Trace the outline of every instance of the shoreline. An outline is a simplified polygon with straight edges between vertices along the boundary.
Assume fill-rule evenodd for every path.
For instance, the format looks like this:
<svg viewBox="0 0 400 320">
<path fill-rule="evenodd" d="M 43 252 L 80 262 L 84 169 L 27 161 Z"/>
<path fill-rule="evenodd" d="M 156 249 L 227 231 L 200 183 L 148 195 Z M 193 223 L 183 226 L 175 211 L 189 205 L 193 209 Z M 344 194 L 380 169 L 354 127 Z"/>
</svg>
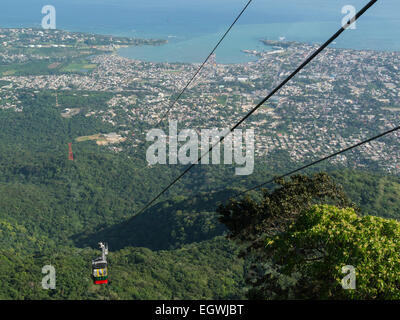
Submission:
<svg viewBox="0 0 400 320">
<path fill-rule="evenodd" d="M 9 32 L 15 30 L 20 32 L 24 30 L 32 32 L 40 32 L 52 34 L 62 33 L 81 36 L 92 36 L 100 39 L 103 41 L 109 41 L 112 48 L 111 53 L 127 59 L 153 63 L 186 64 L 199 64 L 202 62 L 186 61 L 160 61 L 157 59 L 148 60 L 121 53 L 121 49 L 139 48 L 148 47 L 161 47 L 172 43 L 167 39 L 157 38 L 151 38 L 147 39 L 138 37 L 131 37 L 89 32 L 75 31 L 71 31 L 63 29 L 45 30 L 39 27 L 0 27 L 0 32 L 5 31 Z M 272 54 L 283 53 L 288 47 L 302 45 L 319 46 L 321 43 L 317 41 L 295 41 L 283 39 L 274 40 L 258 38 L 256 42 L 263 45 L 262 50 L 246 49 L 239 49 L 240 53 L 255 57 L 246 61 L 240 62 L 216 62 L 220 65 L 244 65 L 257 62 L 263 53 Z M 362 52 L 375 52 L 379 53 L 383 52 L 398 53 L 400 50 L 386 49 L 365 49 L 330 46 L 329 49 L 340 50 L 349 50 Z M 58 46 L 63 47 L 62 41 L 52 44 L 48 43 L 39 45 L 38 47 L 44 47 Z M 171 34 L 168 38 L 174 38 Z M 269 47 L 272 50 L 264 50 Z M 180 41 L 175 43 L 181 43 Z"/>
</svg>

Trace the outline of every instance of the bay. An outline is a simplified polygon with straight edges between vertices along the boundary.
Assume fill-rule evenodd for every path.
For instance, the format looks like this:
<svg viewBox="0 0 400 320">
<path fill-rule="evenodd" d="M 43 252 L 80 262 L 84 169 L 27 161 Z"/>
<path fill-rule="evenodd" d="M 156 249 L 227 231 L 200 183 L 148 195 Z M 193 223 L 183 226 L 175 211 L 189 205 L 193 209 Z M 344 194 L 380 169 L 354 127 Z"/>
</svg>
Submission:
<svg viewBox="0 0 400 320">
<path fill-rule="evenodd" d="M 57 29 L 143 38 L 158 38 L 168 40 L 168 44 L 156 47 L 150 46 L 124 48 L 117 51 L 121 56 L 141 60 L 159 62 L 202 62 L 248 0 L 26 0 L 2 0 L 0 6 L 0 27 L 40 27 L 42 16 L 41 9 L 44 5 L 53 4 L 57 11 Z M 243 53 L 242 50 L 269 50 L 258 40 L 265 39 L 277 40 L 282 37 L 289 41 L 295 41 L 313 43 L 321 43 L 333 34 L 340 26 L 343 15 L 341 11 L 342 7 L 349 4 L 348 0 L 254 0 L 251 5 L 216 52 L 218 63 L 241 63 L 255 60 L 254 56 Z M 400 20 L 398 16 L 400 9 L 400 1 L 395 0 L 380 1 L 363 16 L 357 24 L 357 30 L 347 30 L 332 46 L 342 48 L 400 51 Z M 363 0 L 352 0 L 351 4 L 358 10 L 369 1 Z"/>
</svg>

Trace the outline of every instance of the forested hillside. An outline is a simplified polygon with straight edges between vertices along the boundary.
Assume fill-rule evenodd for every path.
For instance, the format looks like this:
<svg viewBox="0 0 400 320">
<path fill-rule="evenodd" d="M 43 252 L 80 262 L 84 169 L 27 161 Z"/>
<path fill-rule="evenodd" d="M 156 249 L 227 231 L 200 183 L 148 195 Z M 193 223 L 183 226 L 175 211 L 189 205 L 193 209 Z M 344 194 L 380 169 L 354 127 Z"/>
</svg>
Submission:
<svg viewBox="0 0 400 320">
<path fill-rule="evenodd" d="M 95 286 L 90 276 L 90 261 L 98 255 L 98 250 L 67 247 L 58 247 L 57 250 L 38 253 L 32 255 L 8 250 L 1 250 L 0 275 L 2 279 L 2 285 L 0 289 L 0 299 L 147 299 L 239 299 L 244 298 L 242 279 L 242 262 L 236 258 L 235 249 L 226 239 L 220 238 L 198 244 L 188 245 L 176 250 L 155 252 L 145 248 L 136 248 L 128 247 L 109 254 L 110 273 L 108 286 Z M 56 269 L 56 290 L 43 290 L 41 286 L 41 280 L 44 275 L 41 272 L 42 266 L 52 264 Z"/>
<path fill-rule="evenodd" d="M 178 175 L 183 166 L 160 166 L 148 167 L 143 158 L 143 149 L 127 148 L 128 152 L 117 152 L 111 148 L 97 145 L 92 141 L 76 142 L 76 137 L 111 132 L 116 129 L 109 124 L 81 114 L 71 118 L 61 118 L 59 109 L 54 108 L 54 93 L 48 92 L 36 93 L 28 91 L 20 97 L 24 104 L 24 112 L 0 111 L 0 240 L 2 246 L 0 256 L 1 299 L 195 299 L 244 298 L 243 261 L 238 258 L 235 245 L 223 237 L 226 230 L 218 221 L 216 210 L 219 204 L 241 189 L 264 181 L 296 165 L 287 161 L 284 152 L 277 152 L 268 159 L 256 161 L 255 173 L 248 177 L 234 177 L 230 166 L 199 166 L 169 192 L 167 196 L 136 218 L 135 213 L 169 181 Z M 400 178 L 377 172 L 344 170 L 338 167 L 319 167 L 314 170 L 328 170 L 336 182 L 341 185 L 354 203 L 360 207 L 362 213 L 397 219 L 400 207 Z M 90 277 L 90 261 L 98 255 L 97 241 L 107 241 L 110 246 L 110 285 L 101 287 L 92 285 Z M 57 273 L 57 290 L 41 290 L 42 267 L 48 264 L 55 265 Z M 80 107 L 84 108 L 84 104 L 102 105 L 107 97 L 93 94 L 89 96 Z M 74 161 L 68 160 L 68 142 L 73 142 Z M 67 93 L 62 99 L 75 103 L 73 94 Z"/>
</svg>

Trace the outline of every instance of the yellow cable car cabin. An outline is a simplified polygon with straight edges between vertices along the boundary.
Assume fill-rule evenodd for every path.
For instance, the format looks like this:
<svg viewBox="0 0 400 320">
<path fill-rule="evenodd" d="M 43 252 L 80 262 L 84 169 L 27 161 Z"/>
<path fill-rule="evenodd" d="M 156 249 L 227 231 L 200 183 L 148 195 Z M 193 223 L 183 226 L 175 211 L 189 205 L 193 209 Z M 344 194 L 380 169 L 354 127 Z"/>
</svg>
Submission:
<svg viewBox="0 0 400 320">
<path fill-rule="evenodd" d="M 107 284 L 108 282 L 108 264 L 106 258 L 107 253 L 108 255 L 108 245 L 100 242 L 99 245 L 102 250 L 102 256 L 92 260 L 92 275 L 94 280 L 94 284 Z"/>
</svg>

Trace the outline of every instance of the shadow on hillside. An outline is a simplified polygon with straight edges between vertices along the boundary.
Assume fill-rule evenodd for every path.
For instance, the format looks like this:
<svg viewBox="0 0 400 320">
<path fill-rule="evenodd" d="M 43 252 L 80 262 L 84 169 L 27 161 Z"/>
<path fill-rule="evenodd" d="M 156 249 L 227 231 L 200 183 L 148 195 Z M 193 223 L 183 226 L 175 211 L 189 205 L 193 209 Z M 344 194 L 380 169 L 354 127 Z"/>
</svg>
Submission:
<svg viewBox="0 0 400 320">
<path fill-rule="evenodd" d="M 117 250 L 127 247 L 144 247 L 154 250 L 172 250 L 180 247 L 186 244 L 208 240 L 221 235 L 225 232 L 225 227 L 219 223 L 216 211 L 218 201 L 223 200 L 232 195 L 233 191 L 223 191 L 208 195 L 202 195 L 194 198 L 176 197 L 174 199 L 159 203 L 148 209 L 140 215 L 130 218 L 123 222 L 103 229 L 93 234 L 75 234 L 72 239 L 77 247 L 97 247 L 97 243 L 100 241 L 108 242 L 110 250 Z"/>
</svg>

